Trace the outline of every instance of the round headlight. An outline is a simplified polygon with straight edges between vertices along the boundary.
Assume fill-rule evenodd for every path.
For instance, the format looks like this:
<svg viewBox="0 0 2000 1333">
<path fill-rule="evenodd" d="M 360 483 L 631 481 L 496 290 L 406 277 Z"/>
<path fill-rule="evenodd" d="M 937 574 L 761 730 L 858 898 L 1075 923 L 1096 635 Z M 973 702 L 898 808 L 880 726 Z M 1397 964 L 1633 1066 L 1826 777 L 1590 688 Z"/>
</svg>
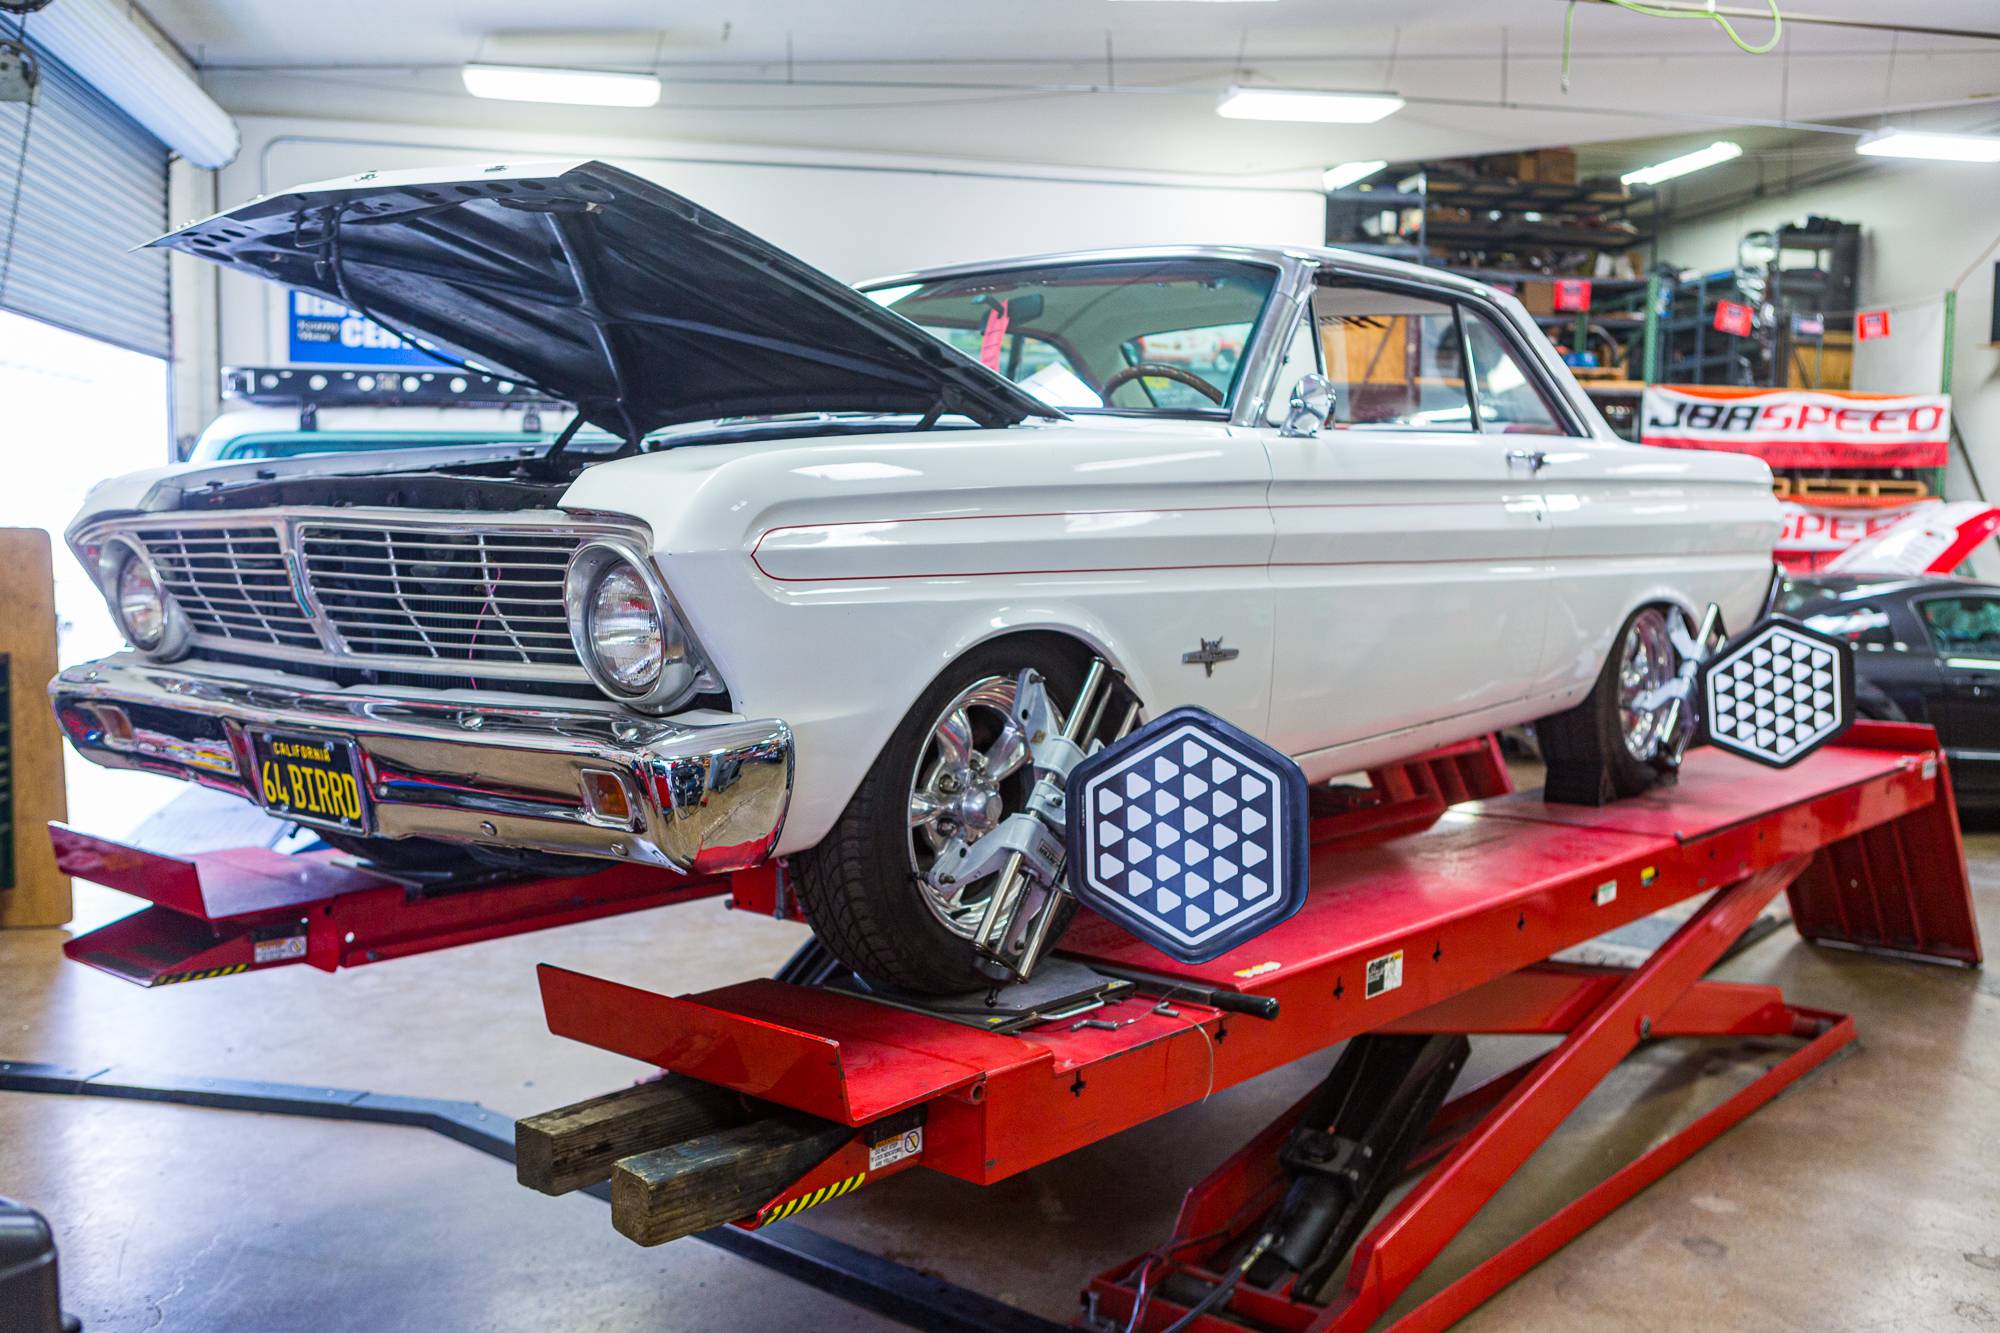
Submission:
<svg viewBox="0 0 2000 1333">
<path fill-rule="evenodd" d="M 666 659 L 666 637 L 659 610 L 643 577 L 627 563 L 608 564 L 592 586 L 586 612 L 587 636 L 590 649 L 602 674 L 620 689 L 633 694 L 644 694 L 658 681 Z"/>
<path fill-rule="evenodd" d="M 124 560 L 117 574 L 115 590 L 117 615 L 126 637 L 137 648 L 148 651 L 158 648 L 165 637 L 167 612 L 165 595 L 148 565 L 134 554 Z"/>
<path fill-rule="evenodd" d="M 564 595 L 572 641 L 583 666 L 602 690 L 620 703 L 642 712 L 663 713 L 679 705 L 705 684 L 717 688 L 672 599 L 638 550 L 610 541 L 590 541 L 578 549 L 564 573 Z"/>
</svg>

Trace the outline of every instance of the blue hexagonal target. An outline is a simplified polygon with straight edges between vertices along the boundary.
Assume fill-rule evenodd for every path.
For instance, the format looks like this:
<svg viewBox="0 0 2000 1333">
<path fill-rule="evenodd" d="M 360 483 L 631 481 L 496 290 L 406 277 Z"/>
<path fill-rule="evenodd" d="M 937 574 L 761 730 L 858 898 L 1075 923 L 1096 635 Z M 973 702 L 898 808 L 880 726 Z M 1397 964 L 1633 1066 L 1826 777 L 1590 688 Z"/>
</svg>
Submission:
<svg viewBox="0 0 2000 1333">
<path fill-rule="evenodd" d="M 1077 764 L 1067 780 L 1068 876 L 1072 891 L 1082 902 L 1153 946 L 1184 962 L 1206 962 L 1292 916 L 1304 902 L 1308 885 L 1307 782 L 1292 759 L 1203 709 L 1188 707 L 1164 715 Z"/>
</svg>

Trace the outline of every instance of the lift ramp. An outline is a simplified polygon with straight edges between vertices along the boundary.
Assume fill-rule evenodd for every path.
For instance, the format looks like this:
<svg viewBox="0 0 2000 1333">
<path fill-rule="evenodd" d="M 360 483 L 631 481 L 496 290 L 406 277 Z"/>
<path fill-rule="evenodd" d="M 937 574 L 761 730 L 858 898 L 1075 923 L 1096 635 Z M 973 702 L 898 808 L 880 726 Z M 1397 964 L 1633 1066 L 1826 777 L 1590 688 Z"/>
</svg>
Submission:
<svg viewBox="0 0 2000 1333">
<path fill-rule="evenodd" d="M 650 1244 L 726 1219 L 753 1228 L 835 1200 L 881 1176 L 919 1166 L 983 1184 L 998 1181 L 1343 1041 L 1404 1035 L 1531 1033 L 1562 1038 L 1553 1051 L 1426 1114 L 1423 1133 L 1401 1135 L 1417 1185 L 1359 1235 L 1346 1285 L 1333 1293 L 1243 1282 L 1191 1328 L 1356 1329 L 1374 1326 L 1425 1266 L 1586 1095 L 1641 1042 L 1677 1036 L 1760 1036 L 1797 1042 L 1796 1050 L 1755 1082 L 1448 1288 L 1399 1327 L 1443 1327 L 1853 1039 L 1846 1016 L 1793 1006 L 1775 988 L 1710 982 L 1703 977 L 1779 893 L 1788 894 L 1800 934 L 1815 942 L 1969 967 L 1982 958 L 1948 775 L 1929 728 L 1865 722 L 1799 767 L 1776 772 L 1712 750 L 1691 753 L 1676 785 L 1596 809 L 1552 805 L 1532 791 L 1457 804 L 1408 837 L 1350 839 L 1339 814 L 1316 821 L 1310 897 L 1298 915 L 1214 961 L 1180 964 L 1098 919 L 1081 917 L 1060 946 L 1069 961 L 1135 982 L 1129 991 L 1006 1033 L 896 1003 L 786 980 L 756 980 L 686 996 L 545 965 L 540 980 L 550 1031 L 662 1069 L 675 1088 L 735 1094 L 672 1140 L 603 1131 L 623 1123 L 614 1094 L 590 1151 L 568 1158 L 577 1180 L 611 1180 L 617 1229 Z M 1222 1285 L 1284 1181 L 1278 1149 L 1294 1133 L 1301 1106 L 1191 1193 L 1175 1232 L 1154 1254 L 1095 1277 L 1085 1291 L 1092 1308 L 1118 1325 L 1159 1330 L 1187 1313 L 1195 1293 Z M 1553 964 L 1551 956 L 1692 897 L 1706 901 L 1663 947 L 1634 970 Z M 715 1193 L 744 1160 L 769 1161 L 776 1144 L 798 1175 L 758 1200 Z M 567 1109 L 521 1122 L 523 1135 L 558 1132 Z M 1276 1003 L 1270 1019 L 1239 1012 L 1243 996 Z"/>
</svg>

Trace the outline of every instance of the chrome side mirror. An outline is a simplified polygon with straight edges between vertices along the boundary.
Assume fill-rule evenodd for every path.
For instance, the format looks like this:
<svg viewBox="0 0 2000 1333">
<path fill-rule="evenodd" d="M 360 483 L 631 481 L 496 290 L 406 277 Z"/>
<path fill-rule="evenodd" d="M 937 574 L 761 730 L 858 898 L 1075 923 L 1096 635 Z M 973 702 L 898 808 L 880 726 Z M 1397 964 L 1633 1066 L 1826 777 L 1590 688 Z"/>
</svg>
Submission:
<svg viewBox="0 0 2000 1333">
<path fill-rule="evenodd" d="M 1288 412 L 1279 433 L 1283 436 L 1293 438 L 1315 437 L 1332 416 L 1336 403 L 1336 393 L 1331 381 L 1323 374 L 1309 373 L 1300 377 L 1291 392 Z"/>
</svg>

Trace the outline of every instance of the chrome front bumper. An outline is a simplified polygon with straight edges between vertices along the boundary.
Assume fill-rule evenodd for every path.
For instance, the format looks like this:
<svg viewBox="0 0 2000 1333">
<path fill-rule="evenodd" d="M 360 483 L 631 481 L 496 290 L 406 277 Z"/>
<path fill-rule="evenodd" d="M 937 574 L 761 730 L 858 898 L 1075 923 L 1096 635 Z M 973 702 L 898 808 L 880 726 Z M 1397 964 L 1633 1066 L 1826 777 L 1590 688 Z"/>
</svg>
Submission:
<svg viewBox="0 0 2000 1333">
<path fill-rule="evenodd" d="M 778 841 L 790 797 L 794 742 L 782 720 L 723 720 L 710 725 L 646 718 L 564 701 L 528 705 L 453 697 L 434 701 L 402 695 L 260 683 L 206 672 L 229 669 L 196 663 L 163 665 L 127 653 L 66 670 L 49 685 L 58 720 L 79 753 L 104 766 L 163 773 L 260 801 L 247 733 L 254 730 L 302 732 L 353 740 L 369 801 L 368 834 L 391 838 L 419 837 L 642 862 L 696 874 L 745 868 L 767 858 Z"/>
</svg>

